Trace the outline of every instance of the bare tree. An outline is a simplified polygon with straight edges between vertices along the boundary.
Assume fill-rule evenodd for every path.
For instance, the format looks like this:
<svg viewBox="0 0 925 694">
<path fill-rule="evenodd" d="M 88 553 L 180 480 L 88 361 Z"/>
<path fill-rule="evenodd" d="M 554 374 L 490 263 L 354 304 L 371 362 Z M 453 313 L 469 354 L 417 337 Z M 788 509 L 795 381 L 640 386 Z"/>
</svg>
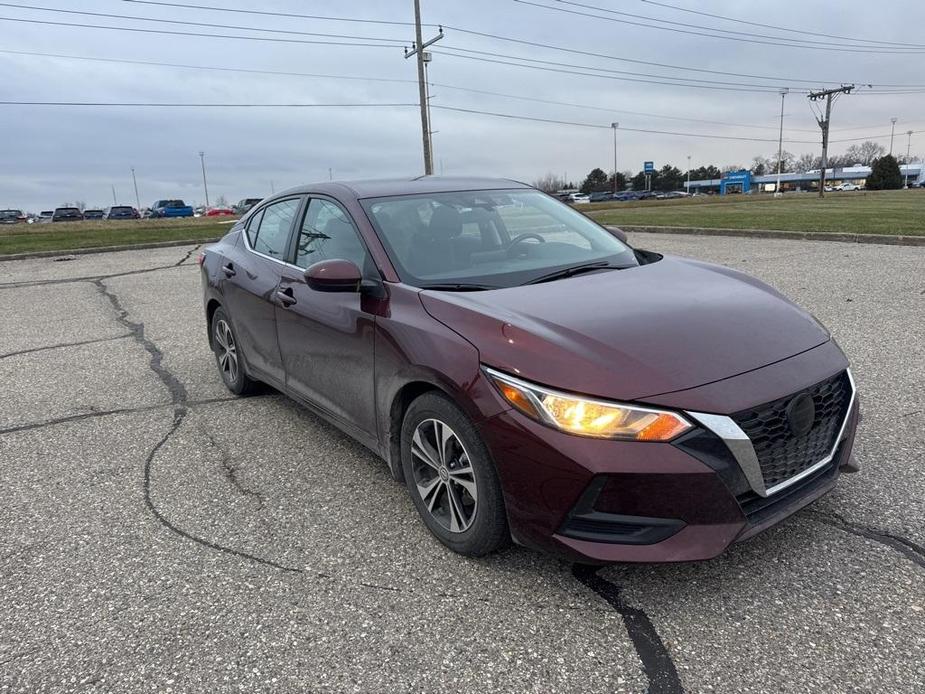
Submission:
<svg viewBox="0 0 925 694">
<path fill-rule="evenodd" d="M 843 158 L 846 166 L 858 164 L 868 166 L 876 159 L 883 156 L 886 152 L 885 147 L 873 141 L 866 141 L 862 143 L 853 145 L 848 148 Z"/>
<path fill-rule="evenodd" d="M 219 207 L 227 207 L 229 206 L 226 198 L 225 195 L 220 195 L 216 201 L 216 206 Z"/>
<path fill-rule="evenodd" d="M 792 167 L 793 171 L 799 173 L 805 173 L 812 170 L 818 169 L 821 163 L 819 156 L 809 153 L 804 153 L 794 160 Z"/>
<path fill-rule="evenodd" d="M 550 172 L 540 178 L 533 181 L 531 185 L 534 187 L 547 193 L 554 193 L 567 187 L 567 183 L 564 178 Z"/>
</svg>

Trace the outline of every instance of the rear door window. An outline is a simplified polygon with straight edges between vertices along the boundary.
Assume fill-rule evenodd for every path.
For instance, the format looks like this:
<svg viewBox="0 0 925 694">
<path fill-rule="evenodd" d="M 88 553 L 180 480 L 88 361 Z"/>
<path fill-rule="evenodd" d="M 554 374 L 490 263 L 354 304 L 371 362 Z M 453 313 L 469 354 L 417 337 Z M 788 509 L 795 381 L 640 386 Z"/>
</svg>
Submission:
<svg viewBox="0 0 925 694">
<path fill-rule="evenodd" d="M 300 204 L 300 200 L 295 198 L 280 201 L 267 206 L 252 220 L 248 227 L 248 239 L 251 243 L 253 249 L 257 252 L 279 260 L 285 260 L 287 252 L 288 242 L 291 228 Z"/>
</svg>

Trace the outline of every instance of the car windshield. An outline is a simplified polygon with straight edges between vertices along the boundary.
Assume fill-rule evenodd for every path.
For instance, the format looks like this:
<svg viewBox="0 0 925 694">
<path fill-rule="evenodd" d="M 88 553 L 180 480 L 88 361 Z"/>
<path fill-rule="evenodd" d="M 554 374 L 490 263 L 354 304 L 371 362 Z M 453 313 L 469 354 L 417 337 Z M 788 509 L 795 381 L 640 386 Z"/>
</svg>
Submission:
<svg viewBox="0 0 925 694">
<path fill-rule="evenodd" d="M 576 266 L 592 263 L 597 267 L 630 267 L 638 264 L 633 251 L 606 230 L 578 212 L 539 191 L 521 189 L 435 193 L 368 199 L 361 201 L 385 246 L 403 282 L 422 287 L 433 285 L 450 288 L 495 288 L 521 285 Z"/>
<path fill-rule="evenodd" d="M 164 206 L 168 208 L 180 208 L 185 207 L 185 203 L 180 200 L 170 200 L 166 202 Z"/>
</svg>

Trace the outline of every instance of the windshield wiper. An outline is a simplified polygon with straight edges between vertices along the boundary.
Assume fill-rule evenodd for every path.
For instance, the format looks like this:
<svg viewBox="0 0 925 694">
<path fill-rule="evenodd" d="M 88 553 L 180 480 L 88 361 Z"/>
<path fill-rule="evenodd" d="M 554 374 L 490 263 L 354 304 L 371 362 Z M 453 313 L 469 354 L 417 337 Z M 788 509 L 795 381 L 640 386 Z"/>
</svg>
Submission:
<svg viewBox="0 0 925 694">
<path fill-rule="evenodd" d="M 433 284 L 419 285 L 420 289 L 428 290 L 451 291 L 478 291 L 494 289 L 500 288 L 493 285 L 470 283 L 437 283 Z"/>
<path fill-rule="evenodd" d="M 623 269 L 624 266 L 611 265 L 608 261 L 598 261 L 564 268 L 535 278 L 525 283 L 527 285 L 534 284 L 566 278 L 576 275 L 600 269 Z"/>
</svg>

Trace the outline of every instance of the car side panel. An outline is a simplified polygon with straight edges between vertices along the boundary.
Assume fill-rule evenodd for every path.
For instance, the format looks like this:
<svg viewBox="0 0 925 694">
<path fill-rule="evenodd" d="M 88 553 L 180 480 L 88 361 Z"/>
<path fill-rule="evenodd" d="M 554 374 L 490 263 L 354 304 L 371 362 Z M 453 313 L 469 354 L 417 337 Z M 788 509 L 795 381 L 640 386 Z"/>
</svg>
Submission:
<svg viewBox="0 0 925 694">
<path fill-rule="evenodd" d="M 277 336 L 275 316 L 275 296 L 279 281 L 278 264 L 252 253 L 244 247 L 240 232 L 235 232 L 233 241 L 225 242 L 214 248 L 221 256 L 215 268 L 210 268 L 217 289 L 223 298 L 222 302 L 245 354 L 246 361 L 257 377 L 265 375 L 282 384 L 285 380 Z M 229 278 L 223 268 L 228 265 L 235 273 Z"/>
</svg>

